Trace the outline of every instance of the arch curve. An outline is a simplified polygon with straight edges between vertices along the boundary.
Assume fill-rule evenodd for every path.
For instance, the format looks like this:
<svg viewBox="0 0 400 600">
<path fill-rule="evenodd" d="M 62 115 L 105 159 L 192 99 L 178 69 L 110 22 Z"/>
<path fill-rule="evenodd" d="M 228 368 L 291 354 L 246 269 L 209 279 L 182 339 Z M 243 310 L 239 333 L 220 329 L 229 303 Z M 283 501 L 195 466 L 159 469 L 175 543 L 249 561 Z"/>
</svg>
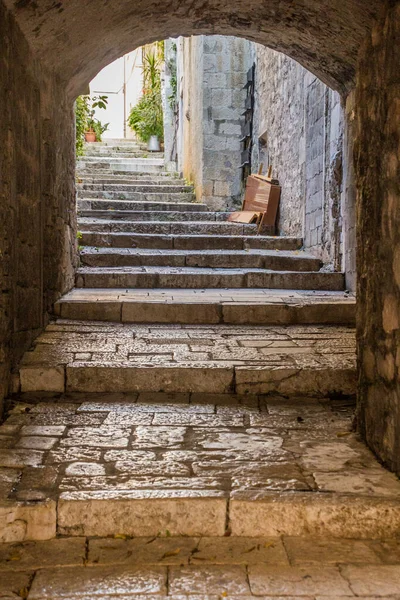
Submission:
<svg viewBox="0 0 400 600">
<path fill-rule="evenodd" d="M 54 71 L 65 82 L 70 96 L 77 96 L 99 70 L 120 56 L 148 42 L 180 35 L 215 34 L 240 36 L 282 52 L 296 60 L 331 87 L 342 93 L 352 87 L 358 51 L 361 42 L 372 26 L 383 0 L 312 0 L 209 0 L 84 0 L 6 0 L 6 5 L 12 13 L 34 52 L 44 66 Z"/>
</svg>

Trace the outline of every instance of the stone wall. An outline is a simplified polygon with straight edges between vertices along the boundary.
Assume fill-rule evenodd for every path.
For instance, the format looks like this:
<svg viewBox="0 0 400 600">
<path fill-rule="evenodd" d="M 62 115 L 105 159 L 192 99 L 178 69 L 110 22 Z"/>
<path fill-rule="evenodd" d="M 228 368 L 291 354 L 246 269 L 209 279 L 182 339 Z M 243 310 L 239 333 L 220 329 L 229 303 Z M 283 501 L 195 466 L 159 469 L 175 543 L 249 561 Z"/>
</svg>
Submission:
<svg viewBox="0 0 400 600">
<path fill-rule="evenodd" d="M 2 108 L 2 121 L 0 131 L 0 169 L 1 177 L 0 200 L 1 211 L 0 228 L 0 277 L 1 281 L 0 338 L 0 404 L 10 385 L 9 374 L 46 321 L 47 310 L 60 293 L 72 286 L 75 249 L 73 128 L 71 106 L 67 106 L 55 80 L 41 70 L 39 64 L 32 58 L 29 48 L 13 19 L 0 2 L 0 104 Z"/>
<path fill-rule="evenodd" d="M 233 37 L 213 36 L 199 36 L 186 39 L 182 48 L 185 58 L 183 77 L 183 97 L 182 116 L 184 132 L 183 155 L 183 174 L 195 183 L 197 199 L 217 210 L 240 205 L 241 201 L 241 116 L 244 111 L 244 106 L 246 93 L 243 89 L 248 71 L 252 63 L 251 43 L 245 40 Z"/>
<path fill-rule="evenodd" d="M 359 377 L 359 426 L 368 443 L 386 465 L 400 475 L 400 161 L 400 1 L 389 3 L 387 11 L 379 24 L 375 26 L 361 52 L 356 91 L 355 154 L 355 165 L 357 185 L 358 295 L 357 305 Z"/>
<path fill-rule="evenodd" d="M 273 175 L 279 179 L 282 187 L 282 194 L 278 222 L 279 234 L 304 236 L 305 247 L 335 269 L 340 270 L 342 265 L 341 210 L 343 163 L 342 155 L 343 143 L 343 121 L 339 95 L 328 88 L 317 78 L 289 57 L 259 45 L 255 45 L 256 76 L 255 83 L 255 104 L 253 134 L 252 172 L 257 172 L 259 165 L 263 162 L 265 172 L 269 164 L 273 167 Z"/>
<path fill-rule="evenodd" d="M 203 196 L 203 126 L 202 122 L 203 108 L 203 89 L 202 84 L 203 62 L 203 45 L 200 41 L 202 37 L 197 38 L 179 38 L 177 50 L 178 54 L 177 59 L 178 92 L 179 104 L 178 160 L 179 170 L 183 172 L 185 178 L 191 183 L 195 184 L 196 199 L 201 203 Z"/>
</svg>

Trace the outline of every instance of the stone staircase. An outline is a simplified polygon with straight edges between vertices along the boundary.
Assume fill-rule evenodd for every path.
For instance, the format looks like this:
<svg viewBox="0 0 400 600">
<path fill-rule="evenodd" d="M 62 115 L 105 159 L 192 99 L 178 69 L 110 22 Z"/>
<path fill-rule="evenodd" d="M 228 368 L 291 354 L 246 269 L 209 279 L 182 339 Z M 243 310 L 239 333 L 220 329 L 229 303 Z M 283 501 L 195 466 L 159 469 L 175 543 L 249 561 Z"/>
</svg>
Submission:
<svg viewBox="0 0 400 600">
<path fill-rule="evenodd" d="M 10 400 L 8 418 L 0 428 L 4 442 L 0 454 L 0 518 L 1 540 L 8 542 L 58 537 L 101 536 L 157 538 L 189 536 L 246 539 L 261 536 L 270 544 L 284 536 L 328 536 L 332 538 L 394 538 L 400 534 L 400 483 L 374 459 L 353 430 L 354 396 L 356 385 L 354 320 L 355 299 L 343 291 L 343 274 L 323 272 L 319 260 L 303 251 L 301 239 L 256 235 L 255 228 L 226 222 L 226 213 L 213 212 L 195 201 L 191 187 L 172 174 L 145 172 L 129 174 L 102 165 L 90 170 L 84 160 L 79 166 L 79 216 L 81 265 L 77 274 L 77 286 L 55 305 L 56 318 L 37 339 L 21 363 L 18 376 L 19 395 Z"/>
<path fill-rule="evenodd" d="M 81 266 L 77 272 L 76 289 L 57 302 L 56 313 L 65 318 L 167 323 L 308 324 L 354 324 L 355 299 L 343 294 L 343 274 L 323 271 L 319 260 L 303 251 L 301 239 L 290 237 L 257 236 L 255 226 L 226 222 L 230 213 L 210 211 L 206 205 L 196 202 L 192 188 L 174 174 L 163 172 L 162 159 L 150 157 L 134 142 L 111 140 L 102 144 L 91 144 L 78 167 L 78 206 Z"/>
</svg>

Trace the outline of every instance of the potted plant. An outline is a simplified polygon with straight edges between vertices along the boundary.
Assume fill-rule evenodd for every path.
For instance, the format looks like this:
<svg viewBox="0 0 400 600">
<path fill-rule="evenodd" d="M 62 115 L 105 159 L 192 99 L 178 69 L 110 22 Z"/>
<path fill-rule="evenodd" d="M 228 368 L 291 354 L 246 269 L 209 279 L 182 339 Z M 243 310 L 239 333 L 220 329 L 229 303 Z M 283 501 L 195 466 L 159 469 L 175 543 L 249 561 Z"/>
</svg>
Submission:
<svg viewBox="0 0 400 600">
<path fill-rule="evenodd" d="M 158 90 L 144 90 L 143 95 L 135 107 L 131 110 L 128 121 L 129 125 L 141 140 L 147 143 L 149 151 L 160 151 L 160 141 L 163 136 L 163 116 L 161 94 Z"/>
<path fill-rule="evenodd" d="M 159 151 L 163 135 L 163 114 L 161 90 L 161 69 L 163 61 L 162 52 L 157 44 L 145 49 L 143 56 L 143 74 L 144 86 L 141 98 L 137 104 L 131 109 L 128 120 L 130 128 L 137 134 L 138 138 L 147 143 L 149 151 Z"/>
<path fill-rule="evenodd" d="M 87 127 L 85 133 L 85 142 L 92 142 L 101 141 L 101 134 L 107 129 L 109 124 L 108 123 L 102 131 L 102 126 L 99 120 L 94 118 L 95 110 L 96 108 L 105 109 L 107 108 L 108 100 L 108 96 L 95 96 L 91 98 L 88 96 L 88 108 Z"/>
</svg>

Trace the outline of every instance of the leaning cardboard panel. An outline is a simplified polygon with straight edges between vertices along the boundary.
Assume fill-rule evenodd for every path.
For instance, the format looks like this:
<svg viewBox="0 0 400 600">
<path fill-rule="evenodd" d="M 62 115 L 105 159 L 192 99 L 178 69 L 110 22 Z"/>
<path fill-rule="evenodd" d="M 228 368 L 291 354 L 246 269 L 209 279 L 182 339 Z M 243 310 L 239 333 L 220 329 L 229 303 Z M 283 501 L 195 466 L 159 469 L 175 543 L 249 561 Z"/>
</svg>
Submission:
<svg viewBox="0 0 400 600">
<path fill-rule="evenodd" d="M 259 227 L 258 233 L 274 235 L 275 231 L 276 218 L 280 199 L 281 188 L 276 180 L 260 175 L 250 175 L 247 179 L 245 197 L 242 210 L 247 211 L 262 212 L 263 214 Z"/>
</svg>

